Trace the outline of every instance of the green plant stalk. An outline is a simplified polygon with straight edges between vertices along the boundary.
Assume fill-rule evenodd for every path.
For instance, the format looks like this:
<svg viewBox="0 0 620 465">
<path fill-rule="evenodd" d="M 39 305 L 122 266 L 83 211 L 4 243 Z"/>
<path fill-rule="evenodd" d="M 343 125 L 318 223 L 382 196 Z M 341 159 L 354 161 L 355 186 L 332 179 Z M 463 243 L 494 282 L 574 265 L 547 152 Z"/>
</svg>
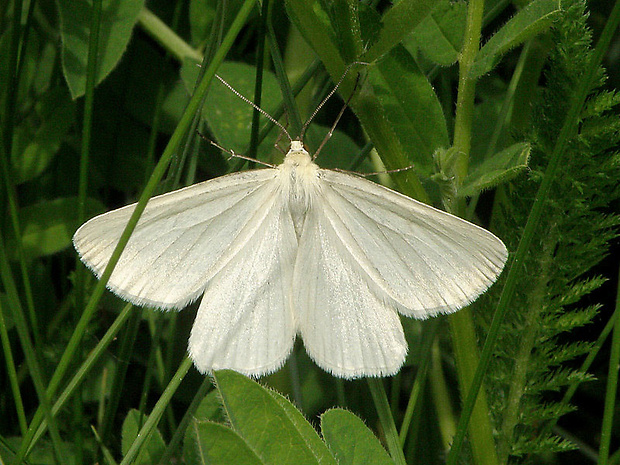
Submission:
<svg viewBox="0 0 620 465">
<path fill-rule="evenodd" d="M 480 361 L 463 407 L 458 429 L 446 465 L 456 465 L 465 435 L 465 427 L 469 423 L 474 405 L 499 334 L 499 329 L 509 308 L 516 289 L 517 279 L 521 271 L 522 262 L 532 242 L 538 224 L 544 209 L 544 204 L 554 180 L 557 175 L 567 145 L 577 126 L 579 113 L 591 88 L 591 84 L 603 58 L 608 48 L 614 32 L 620 22 L 620 1 L 617 1 L 611 13 L 598 42 L 586 73 L 582 78 L 558 138 L 526 224 L 511 266 L 509 270 L 501 296 L 480 356 Z"/>
<path fill-rule="evenodd" d="M 265 45 L 266 37 L 266 24 L 271 10 L 270 6 L 271 0 L 263 0 L 261 7 L 261 11 L 257 36 L 256 72 L 253 102 L 257 107 L 261 108 L 262 98 L 263 79 L 266 56 L 266 49 Z M 254 107 L 252 115 L 252 119 L 249 150 L 247 154 L 249 158 L 256 160 L 258 151 L 258 141 L 260 126 L 260 112 Z M 255 162 L 249 162 L 249 166 L 252 170 L 255 166 Z"/>
<path fill-rule="evenodd" d="M 4 238 L 0 232 L 0 273 L 7 297 L 12 310 L 13 318 L 31 377 L 42 410 L 50 425 L 50 430 L 53 447 L 53 456 L 54 460 L 61 464 L 66 463 L 63 459 L 64 456 L 62 446 L 62 442 L 58 430 L 58 425 L 53 421 L 50 404 L 49 397 L 46 393 L 42 373 L 28 330 L 27 322 L 24 316 L 19 298 L 17 289 L 6 254 Z M 17 459 L 15 463 L 20 463 Z"/>
<path fill-rule="evenodd" d="M 472 0 L 468 5 L 464 45 L 459 57 L 459 79 L 454 132 L 454 146 L 458 152 L 454 173 L 457 190 L 468 174 L 476 80 L 470 77 L 470 71 L 479 50 L 484 8 L 484 0 Z M 479 363 L 479 351 L 473 318 L 470 308 L 466 308 L 448 317 L 450 326 L 460 388 L 463 400 L 470 390 L 476 369 Z M 474 420 L 469 426 L 469 435 L 474 464 L 482 465 L 498 464 L 486 396 L 483 390 L 473 409 Z M 460 217 L 464 212 L 464 201 L 459 201 L 455 211 Z"/>
<path fill-rule="evenodd" d="M 382 427 L 389 453 L 396 465 L 406 465 L 406 461 L 400 443 L 398 435 L 385 390 L 382 378 L 366 378 Z"/>
<path fill-rule="evenodd" d="M 468 4 L 465 36 L 462 50 L 459 57 L 459 77 L 454 134 L 454 146 L 459 152 L 455 170 L 457 189 L 468 174 L 469 156 L 471 144 L 471 130 L 473 118 L 475 91 L 476 80 L 470 78 L 470 71 L 479 50 L 484 9 L 484 0 L 473 0 Z"/>
<path fill-rule="evenodd" d="M 13 398 L 22 437 L 26 434 L 28 427 L 17 375 L 9 338 L 3 312 L 2 303 L 0 300 L 0 337 L 6 364 L 9 382 L 13 396 Z"/>
<path fill-rule="evenodd" d="M 123 309 L 101 339 L 82 364 L 67 385 L 62 391 L 52 408 L 52 416 L 57 415 L 72 396 L 98 361 L 103 354 L 105 354 L 108 347 L 115 339 L 118 333 L 133 312 L 133 305 L 128 303 Z M 47 422 L 44 418 L 40 409 L 36 413 L 30 425 L 31 430 L 37 430 L 32 436 L 31 442 L 33 446 L 44 433 L 47 427 Z M 31 452 L 31 447 L 27 452 Z"/>
<path fill-rule="evenodd" d="M 388 170 L 398 169 L 411 164 L 383 111 L 381 104 L 368 86 L 362 85 L 357 94 L 350 102 L 350 106 L 357 116 L 376 148 Z M 306 39 L 321 59 L 326 69 L 335 82 L 341 79 L 346 66 L 336 46 L 331 40 L 331 34 L 309 2 L 298 0 L 288 0 L 287 5 L 294 13 L 299 22 L 298 26 Z M 412 169 L 393 174 L 393 178 L 401 191 L 405 194 L 424 202 L 428 203 L 428 197 L 417 176 Z M 350 95 L 354 88 L 356 77 L 350 74 L 343 80 L 339 88 L 341 95 Z M 369 52 L 360 58 L 371 61 L 371 54 L 377 53 L 378 49 L 394 38 L 390 30 L 391 36 L 381 43 L 377 42 Z M 403 7 L 407 11 L 416 11 L 412 1 L 398 3 L 399 8 Z M 413 15 L 412 21 L 424 18 Z M 414 27 L 413 21 L 409 26 Z M 388 52 L 388 47 L 383 53 Z"/>
<path fill-rule="evenodd" d="M 112 391 L 108 402 L 106 408 L 103 421 L 100 427 L 102 441 L 105 443 L 109 440 L 120 401 L 122 392 L 121 388 L 124 384 L 125 378 L 131 357 L 142 314 L 142 308 L 139 307 L 134 311 L 128 324 L 125 328 L 120 339 L 120 347 L 118 353 L 118 361 L 111 381 Z"/>
<path fill-rule="evenodd" d="M 35 345 L 39 346 L 41 342 L 39 326 L 37 320 L 28 270 L 24 257 L 22 243 L 22 231 L 19 221 L 19 210 L 15 188 L 12 181 L 11 170 L 11 158 L 12 154 L 15 117 L 20 73 L 23 61 L 19 61 L 26 47 L 25 38 L 21 36 L 22 26 L 22 11 L 23 6 L 21 1 L 15 1 L 13 5 L 12 19 L 13 19 L 10 42 L 9 54 L 7 62 L 8 74 L 6 89 L 4 113 L 0 130 L 0 159 L 2 174 L 2 179 L 6 187 L 6 191 L 12 228 L 16 239 L 16 254 L 19 260 L 22 283 L 32 333 Z M 22 311 L 21 307 L 13 309 Z"/>
<path fill-rule="evenodd" d="M 545 243 L 538 269 L 540 276 L 536 279 L 533 291 L 529 293 L 526 304 L 527 314 L 523 331 L 523 336 L 520 342 L 511 378 L 511 382 L 503 415 L 500 432 L 499 449 L 500 463 L 507 463 L 510 453 L 510 447 L 515 428 L 518 424 L 519 412 L 521 401 L 526 389 L 528 367 L 530 363 L 532 352 L 538 338 L 540 326 L 540 317 L 544 304 L 544 300 L 548 286 L 550 268 L 553 264 L 551 253 L 555 248 L 556 240 L 550 240 Z"/>
<path fill-rule="evenodd" d="M 424 342 L 420 351 L 422 355 L 414 383 L 412 387 L 405 413 L 400 427 L 399 438 L 401 448 L 404 447 L 408 434 L 410 423 L 426 382 L 428 368 L 431 362 L 433 350 L 432 350 L 439 325 L 439 320 L 434 319 L 426 324 L 424 335 Z"/>
<path fill-rule="evenodd" d="M 278 47 L 276 36 L 271 18 L 267 18 L 267 37 L 269 42 L 274 69 L 283 96 L 286 109 L 287 109 L 290 122 L 292 137 L 299 137 L 303 123 L 302 122 L 288 78 L 287 78 L 282 56 Z"/>
<path fill-rule="evenodd" d="M 138 17 L 138 22 L 144 30 L 154 38 L 162 47 L 173 55 L 181 64 L 185 58 L 189 58 L 201 62 L 203 61 L 203 55 L 194 49 L 176 34 L 167 24 L 162 21 L 147 8 L 145 6 L 141 11 Z"/>
<path fill-rule="evenodd" d="M 188 426 L 190 421 L 194 418 L 194 414 L 199 407 L 209 389 L 212 385 L 210 377 L 206 377 L 188 407 L 181 421 L 175 431 L 164 453 L 159 461 L 159 465 L 165 465 L 171 463 L 172 454 L 174 453 L 184 437 L 184 434 Z"/>
<path fill-rule="evenodd" d="M 609 460 L 610 442 L 611 442 L 615 404 L 617 392 L 620 357 L 620 319 L 617 315 L 620 314 L 620 281 L 617 290 L 615 314 L 616 316 L 615 320 L 609 364 L 607 383 L 601 432 L 601 437 L 599 451 L 599 465 L 609 465 Z"/>
<path fill-rule="evenodd" d="M 94 104 L 94 89 L 97 77 L 99 36 L 102 5 L 102 0 L 93 0 L 93 6 L 91 14 L 87 68 L 84 103 L 84 112 L 82 124 L 82 132 L 80 162 L 80 168 L 78 192 L 78 222 L 81 223 L 85 220 L 85 206 L 87 193 L 88 179 L 89 158 L 91 141 L 92 119 Z"/>
<path fill-rule="evenodd" d="M 155 189 L 163 176 L 172 157 L 179 146 L 199 107 L 217 68 L 223 60 L 253 7 L 256 0 L 246 0 L 232 24 L 220 47 L 214 57 L 196 91 L 190 100 L 168 144 L 155 168 L 115 249 L 75 329 L 65 351 L 48 387 L 48 396 L 52 396 L 56 393 L 61 381 L 69 367 L 72 359 L 78 348 L 87 326 L 105 289 L 108 280 L 130 236 Z M 29 441 L 24 440 L 21 445 L 18 454 L 21 460 L 26 449 L 30 447 Z"/>
<path fill-rule="evenodd" d="M 117 465 L 117 464 L 108 448 L 106 447 L 101 438 L 95 427 L 91 424 L 91 429 L 100 448 L 104 459 L 106 464 L 111 465 Z"/>
<path fill-rule="evenodd" d="M 85 220 L 85 214 L 88 180 L 89 157 L 91 149 L 92 122 L 94 103 L 94 89 L 97 81 L 98 63 L 99 38 L 102 8 L 102 0 L 93 0 L 90 21 L 90 32 L 88 37 L 89 45 L 88 51 L 82 131 L 80 161 L 77 214 L 79 225 Z M 84 305 L 85 293 L 86 271 L 84 267 L 77 267 L 75 275 L 75 287 L 76 307 L 81 309 Z M 83 424 L 83 407 L 81 402 L 73 403 L 73 416 L 79 424 Z M 83 449 L 78 447 L 76 457 L 78 463 L 83 461 Z M 79 443 L 83 442 L 83 430 L 78 430 L 76 439 Z"/>
<path fill-rule="evenodd" d="M 464 400 L 470 390 L 476 369 L 479 363 L 479 351 L 471 307 L 467 307 L 448 317 L 451 330 L 452 344 L 454 349 L 459 385 Z M 472 413 L 473 420 L 469 427 L 469 436 L 472 453 L 475 465 L 493 465 L 498 463 L 486 395 L 483 390 L 479 396 Z"/>
<path fill-rule="evenodd" d="M 442 366 L 440 349 L 438 341 L 435 341 L 431 349 L 431 364 L 429 376 L 430 385 L 434 408 L 438 419 L 438 427 L 441 435 L 441 439 L 444 450 L 448 450 L 451 442 L 456 430 L 456 424 L 455 415 L 452 406 L 451 397 Z"/>
<path fill-rule="evenodd" d="M 120 465 L 129 465 L 137 456 L 141 447 L 150 436 L 150 435 L 155 428 L 164 411 L 169 404 L 174 394 L 187 373 L 192 366 L 192 361 L 186 356 L 183 360 L 177 371 L 157 402 L 151 413 L 139 432 L 136 438 L 130 447 Z"/>
<path fill-rule="evenodd" d="M 164 329 L 164 324 L 163 319 L 160 314 L 156 314 L 153 312 L 148 312 L 146 316 L 151 337 L 151 341 L 146 366 L 146 372 L 144 376 L 140 399 L 138 407 L 138 411 L 142 414 L 146 414 L 146 403 L 151 387 L 151 382 L 154 376 L 156 355 L 158 351 L 161 335 Z M 163 381 L 164 375 L 162 371 L 161 378 Z"/>
</svg>

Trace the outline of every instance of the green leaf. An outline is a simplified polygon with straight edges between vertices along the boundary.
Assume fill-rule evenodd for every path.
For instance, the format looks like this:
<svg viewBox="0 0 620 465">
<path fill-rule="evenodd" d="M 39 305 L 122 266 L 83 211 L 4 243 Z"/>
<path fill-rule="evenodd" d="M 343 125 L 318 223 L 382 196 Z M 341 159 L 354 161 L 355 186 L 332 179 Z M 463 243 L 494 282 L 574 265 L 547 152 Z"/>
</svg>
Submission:
<svg viewBox="0 0 620 465">
<path fill-rule="evenodd" d="M 67 133 L 74 123 L 75 106 L 64 89 L 56 88 L 36 104 L 34 118 L 27 118 L 16 130 L 11 159 L 13 182 L 19 184 L 34 179 L 45 171 L 53 159 L 65 139 Z"/>
<path fill-rule="evenodd" d="M 318 464 L 320 455 L 315 453 L 316 439 L 317 433 L 313 430 L 300 426 L 300 414 L 293 414 L 291 409 L 296 408 L 291 405 L 284 408 L 281 404 L 282 400 L 256 382 L 236 372 L 228 370 L 219 370 L 213 374 L 229 422 L 235 432 L 240 435 L 256 454 L 267 464 L 290 464 L 295 465 Z"/>
<path fill-rule="evenodd" d="M 274 398 L 293 424 L 296 429 L 302 436 L 306 442 L 307 446 L 312 450 L 315 456 L 322 465 L 332 464 L 336 465 L 336 461 L 327 446 L 321 439 L 314 428 L 305 418 L 301 413 L 291 402 L 278 392 L 269 390 L 268 393 Z"/>
<path fill-rule="evenodd" d="M 288 15 L 292 22 L 298 29 L 309 45 L 313 48 L 324 64 L 332 76 L 342 73 L 345 67 L 345 64 L 337 46 L 337 41 L 334 30 L 330 22 L 328 13 L 322 9 L 320 3 L 316 1 L 300 0 L 286 0 L 286 7 Z"/>
<path fill-rule="evenodd" d="M 150 465 L 158 463 L 159 459 L 165 451 L 165 444 L 160 432 L 156 429 L 149 437 L 145 443 L 133 464 L 138 465 Z M 141 427 L 148 418 L 146 415 L 142 415 L 138 410 L 132 409 L 129 412 L 123 423 L 122 430 L 122 454 L 126 454 L 136 438 Z"/>
<path fill-rule="evenodd" d="M 385 111 L 386 116 L 397 135 L 402 146 L 413 162 L 418 175 L 429 176 L 433 168 L 433 154 L 436 149 L 449 146 L 447 126 L 440 103 L 432 87 L 404 47 L 399 46 L 394 49 L 375 66 L 370 68 L 369 77 L 375 93 Z"/>
<path fill-rule="evenodd" d="M 513 145 L 497 153 L 483 161 L 481 164 L 473 168 L 469 175 L 467 176 L 458 192 L 458 196 L 462 197 L 476 195 L 483 190 L 494 187 L 515 177 L 520 173 L 527 168 L 530 152 L 530 144 L 523 142 Z"/>
<path fill-rule="evenodd" d="M 210 422 L 204 422 L 193 419 L 187 429 L 184 442 L 183 455 L 186 463 L 190 465 L 202 464 L 221 465 L 237 464 L 242 465 L 260 465 L 265 464 L 253 451 L 243 438 L 231 429 L 221 424 Z"/>
<path fill-rule="evenodd" d="M 250 142 L 253 108 L 228 88 L 218 81 L 214 81 L 207 95 L 203 108 L 203 116 L 219 145 L 226 149 L 243 155 L 248 147 Z M 255 68 L 246 64 L 230 62 L 224 62 L 218 70 L 218 74 L 241 95 L 249 99 L 254 95 Z M 280 88 L 273 73 L 265 71 L 263 77 L 262 99 L 268 105 L 281 101 L 281 95 Z M 186 59 L 181 72 L 182 78 L 188 89 L 192 89 L 200 71 L 196 62 Z M 278 128 L 270 133 L 259 149 L 259 155 L 264 156 L 273 150 Z M 274 109 L 266 106 L 262 109 L 270 115 Z"/>
<path fill-rule="evenodd" d="M 386 54 L 402 41 L 409 33 L 415 29 L 426 16 L 430 13 L 437 0 L 401 0 L 390 8 L 385 14 L 382 21 L 383 25 L 379 34 L 379 38 L 369 50 L 366 54 L 362 55 L 361 60 L 372 62 Z"/>
<path fill-rule="evenodd" d="M 447 0 L 441 0 L 430 14 L 423 19 L 418 26 L 404 43 L 407 50 L 418 49 L 428 58 L 439 65 L 448 66 L 456 62 L 463 44 L 466 22 L 467 4 L 463 2 L 453 3 Z"/>
<path fill-rule="evenodd" d="M 362 52 L 363 48 L 360 20 L 358 11 L 359 7 L 359 2 L 355 1 L 341 1 L 337 2 L 329 1 L 323 1 L 324 8 L 329 15 L 338 46 L 338 49 L 346 64 L 356 61 Z"/>
<path fill-rule="evenodd" d="M 212 421 L 223 423 L 225 419 L 218 393 L 216 390 L 212 390 L 203 399 L 193 415 L 194 419 L 201 422 Z"/>
<path fill-rule="evenodd" d="M 22 245 L 24 253 L 29 259 L 53 254 L 71 245 L 71 239 L 75 231 L 79 226 L 77 215 L 78 207 L 77 197 L 70 197 L 44 201 L 22 208 L 19 212 L 20 224 L 22 231 Z M 105 207 L 98 201 L 87 198 L 86 209 L 87 216 L 104 211 Z M 15 251 L 15 238 L 12 232 L 13 228 L 6 226 L 5 230 L 8 234 L 8 251 Z"/>
<path fill-rule="evenodd" d="M 62 45 L 62 61 L 63 71 L 73 99 L 83 95 L 85 91 L 92 6 L 92 0 L 63 0 L 58 3 Z M 116 66 L 121 58 L 131 37 L 132 31 L 145 0 L 103 0 L 98 50 L 97 84 L 101 82 Z"/>
<path fill-rule="evenodd" d="M 383 464 L 390 465 L 394 463 L 378 439 L 362 420 L 350 412 L 343 409 L 332 409 L 321 415 L 321 430 L 326 442 L 335 455 L 339 465 L 364 465 L 368 464 L 379 465 Z"/>
<path fill-rule="evenodd" d="M 360 149 L 348 135 L 339 130 L 335 130 L 330 138 L 322 149 L 316 161 L 321 168 L 332 169 L 348 169 L 360 150 Z M 314 124 L 309 127 L 304 138 L 305 145 L 312 150 L 318 148 L 328 134 L 331 128 Z M 355 169 L 358 171 L 364 171 L 361 169 Z"/>
<path fill-rule="evenodd" d="M 550 26 L 553 20 L 561 11 L 559 0 L 534 0 L 512 17 L 480 50 L 470 71 L 470 78 L 477 78 L 491 71 L 499 62 L 503 54 L 541 32 Z"/>
</svg>

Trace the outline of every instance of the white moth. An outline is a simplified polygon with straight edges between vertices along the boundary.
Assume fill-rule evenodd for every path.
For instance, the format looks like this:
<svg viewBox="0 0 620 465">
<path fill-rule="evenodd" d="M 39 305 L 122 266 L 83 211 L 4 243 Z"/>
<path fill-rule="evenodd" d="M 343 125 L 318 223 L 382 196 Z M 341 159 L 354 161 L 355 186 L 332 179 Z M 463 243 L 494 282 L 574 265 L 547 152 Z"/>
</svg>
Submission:
<svg viewBox="0 0 620 465">
<path fill-rule="evenodd" d="M 258 377 L 280 369 L 291 352 L 297 333 L 301 336 L 308 354 L 320 367 L 341 378 L 395 375 L 405 360 L 407 346 L 398 313 L 418 319 L 455 311 L 473 301 L 496 280 L 508 257 L 503 242 L 485 229 L 360 177 L 317 167 L 300 141 L 294 140 L 282 165 L 272 168 L 234 173 L 151 198 L 107 284 L 111 291 L 134 304 L 179 310 L 203 295 L 189 339 L 189 353 L 199 371 L 227 368 Z M 136 204 L 95 217 L 81 226 L 72 239 L 82 261 L 98 276 L 102 274 Z"/>
</svg>

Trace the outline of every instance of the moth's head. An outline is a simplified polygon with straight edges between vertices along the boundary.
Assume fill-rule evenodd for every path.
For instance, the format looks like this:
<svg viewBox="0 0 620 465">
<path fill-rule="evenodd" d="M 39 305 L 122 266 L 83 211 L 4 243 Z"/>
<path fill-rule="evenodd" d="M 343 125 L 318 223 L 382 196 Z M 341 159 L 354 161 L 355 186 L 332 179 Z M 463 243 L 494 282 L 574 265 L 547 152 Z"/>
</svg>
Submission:
<svg viewBox="0 0 620 465">
<path fill-rule="evenodd" d="M 290 148 L 281 167 L 290 170 L 302 170 L 309 168 L 314 172 L 314 164 L 309 154 L 305 148 L 302 141 L 298 140 L 293 140 L 291 143 Z"/>
</svg>

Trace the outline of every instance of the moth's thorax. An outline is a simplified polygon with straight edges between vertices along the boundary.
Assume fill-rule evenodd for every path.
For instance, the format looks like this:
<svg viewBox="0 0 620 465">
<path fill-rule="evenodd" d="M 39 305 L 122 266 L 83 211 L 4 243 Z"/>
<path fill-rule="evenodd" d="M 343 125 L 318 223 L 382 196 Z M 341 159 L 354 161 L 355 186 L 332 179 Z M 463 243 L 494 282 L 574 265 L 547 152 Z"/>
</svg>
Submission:
<svg viewBox="0 0 620 465">
<path fill-rule="evenodd" d="M 311 206 L 319 188 L 319 168 L 312 160 L 308 152 L 305 150 L 301 141 L 292 141 L 291 147 L 282 164 L 278 166 L 279 172 L 281 193 L 288 204 L 297 229 L 303 222 L 303 218 L 308 210 Z"/>
<path fill-rule="evenodd" d="M 292 204 L 298 203 L 308 207 L 318 188 L 318 179 L 319 167 L 312 160 L 309 154 L 304 148 L 302 142 L 298 141 L 292 141 L 291 147 L 282 164 L 278 166 L 280 173 L 282 193 L 289 199 Z"/>
</svg>

